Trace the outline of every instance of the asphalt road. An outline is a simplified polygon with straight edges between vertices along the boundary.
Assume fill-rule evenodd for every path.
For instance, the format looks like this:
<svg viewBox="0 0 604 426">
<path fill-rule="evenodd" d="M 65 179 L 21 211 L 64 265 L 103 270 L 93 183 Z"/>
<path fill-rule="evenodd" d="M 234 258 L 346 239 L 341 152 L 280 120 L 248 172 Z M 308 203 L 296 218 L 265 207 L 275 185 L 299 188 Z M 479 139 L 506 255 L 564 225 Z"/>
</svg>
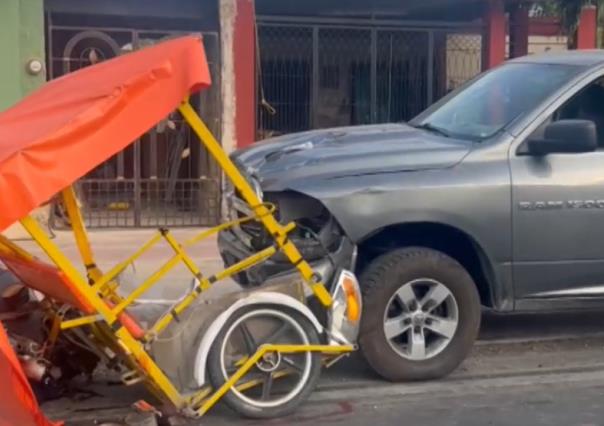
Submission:
<svg viewBox="0 0 604 426">
<path fill-rule="evenodd" d="M 240 425 L 311 425 L 315 426 L 344 424 L 352 426 L 371 425 L 406 425 L 427 426 L 450 425 L 539 425 L 572 426 L 604 425 L 604 336 L 599 330 L 604 321 L 603 313 L 564 314 L 531 316 L 524 315 L 502 316 L 487 314 L 480 339 L 467 360 L 449 377 L 434 382 L 396 384 L 386 383 L 372 373 L 360 356 L 354 355 L 324 373 L 318 387 L 309 400 L 292 417 L 264 422 L 243 420 L 226 408 L 220 405 L 200 421 L 191 423 L 211 426 Z M 52 418 L 68 420 L 68 425 L 90 425 L 101 420 L 117 419 L 124 416 L 130 404 L 147 395 L 140 389 L 101 385 L 93 387 L 100 396 L 76 400 L 68 398 L 44 404 L 43 408 Z"/>
<path fill-rule="evenodd" d="M 501 315 L 485 312 L 479 341 L 466 361 L 450 376 L 442 380 L 425 383 L 389 384 L 374 375 L 359 355 L 354 355 L 324 373 L 317 389 L 293 417 L 265 422 L 244 421 L 221 405 L 195 424 L 215 426 L 230 425 L 311 425 L 316 426 L 344 424 L 349 426 L 372 425 L 409 425 L 422 426 L 455 425 L 503 425 L 604 426 L 604 408 L 601 403 L 604 390 L 604 312 L 562 313 L 547 315 Z M 80 394 L 44 404 L 43 408 L 51 418 L 67 420 L 67 425 L 90 425 L 123 417 L 132 403 L 148 396 L 142 389 L 96 383 L 92 388 L 98 396 Z M 121 231 L 92 233 L 101 266 L 107 268 L 134 251 L 136 246 L 149 237 L 150 232 L 134 232 L 127 234 Z M 180 285 L 187 287 L 191 281 L 187 271 L 177 271 L 164 288 L 148 296 L 152 298 L 168 299 L 181 294 Z M 136 273 L 139 279 L 153 272 L 161 259 L 165 260 L 170 253 L 164 246 L 137 262 Z M 194 254 L 201 259 L 205 271 L 213 272 L 221 266 L 212 240 L 200 246 Z M 55 240 L 73 260 L 78 258 L 68 235 L 59 234 Z M 177 231 L 179 240 L 187 239 L 191 231 Z"/>
<path fill-rule="evenodd" d="M 509 381 L 499 379 L 480 381 L 468 386 L 457 384 L 445 384 L 417 394 L 399 395 L 392 386 L 385 392 L 359 391 L 355 398 L 336 401 L 315 401 L 302 407 L 295 416 L 268 422 L 248 421 L 237 422 L 235 417 L 226 413 L 219 413 L 198 424 L 220 426 L 234 423 L 244 425 L 335 425 L 362 426 L 369 425 L 464 426 L 535 426 L 539 425 L 560 426 L 588 426 L 604 424 L 604 408 L 602 396 L 604 392 L 604 376 L 600 372 L 596 377 L 591 373 L 568 375 L 546 380 L 542 377 L 533 377 L 531 381 L 517 379 Z"/>
</svg>

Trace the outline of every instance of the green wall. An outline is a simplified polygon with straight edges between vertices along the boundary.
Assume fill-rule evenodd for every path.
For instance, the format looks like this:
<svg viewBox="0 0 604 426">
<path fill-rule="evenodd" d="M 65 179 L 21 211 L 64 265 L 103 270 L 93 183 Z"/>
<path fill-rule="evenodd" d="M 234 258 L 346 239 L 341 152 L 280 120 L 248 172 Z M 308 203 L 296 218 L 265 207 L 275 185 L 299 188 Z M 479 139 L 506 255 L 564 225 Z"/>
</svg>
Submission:
<svg viewBox="0 0 604 426">
<path fill-rule="evenodd" d="M 30 60 L 35 59 L 40 60 L 44 65 L 44 0 L 0 0 L 0 110 L 3 110 L 13 104 L 45 81 L 45 71 L 37 75 L 32 75 L 27 72 L 27 65 Z"/>
</svg>

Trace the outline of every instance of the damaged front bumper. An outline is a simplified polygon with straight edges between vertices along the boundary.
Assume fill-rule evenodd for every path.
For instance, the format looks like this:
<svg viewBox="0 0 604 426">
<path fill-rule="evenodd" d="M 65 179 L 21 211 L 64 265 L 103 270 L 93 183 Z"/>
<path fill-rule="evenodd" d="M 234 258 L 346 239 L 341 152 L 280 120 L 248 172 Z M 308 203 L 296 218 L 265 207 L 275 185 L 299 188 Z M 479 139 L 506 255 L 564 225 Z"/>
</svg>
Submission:
<svg viewBox="0 0 604 426">
<path fill-rule="evenodd" d="M 283 224 L 294 222 L 297 226 L 288 236 L 300 252 L 302 256 L 321 277 L 321 281 L 330 287 L 337 271 L 345 269 L 354 271 L 356 256 L 356 247 L 343 231 L 336 220 L 320 201 L 300 193 L 284 191 L 284 192 L 262 193 L 259 182 L 252 178 L 248 178 L 258 194 L 265 201 L 276 206 L 276 217 Z M 218 248 L 225 265 L 230 266 L 264 249 L 273 243 L 273 239 L 259 222 L 246 222 L 232 227 L 221 232 L 218 237 Z M 268 260 L 241 273 L 234 278 L 243 286 L 259 286 L 270 278 L 292 271 L 293 265 L 282 253 L 278 252 Z M 248 205 L 237 196 L 231 189 L 225 194 L 229 218 L 234 220 L 253 215 Z"/>
<path fill-rule="evenodd" d="M 297 226 L 287 236 L 297 248 L 301 255 L 331 292 L 332 304 L 327 312 L 327 316 L 320 315 L 325 326 L 329 344 L 338 345 L 354 345 L 358 334 L 362 304 L 361 295 L 357 279 L 354 273 L 357 249 L 355 245 L 345 233 L 335 218 L 319 200 L 295 191 L 271 192 L 263 192 L 259 181 L 248 175 L 250 183 L 262 201 L 275 206 L 275 216 L 283 224 L 294 222 Z M 264 249 L 275 242 L 259 222 L 243 222 L 219 233 L 218 246 L 220 254 L 226 266 L 230 266 Z M 300 276 L 291 262 L 282 252 L 278 252 L 270 258 L 240 273 L 234 278 L 244 287 L 265 288 L 271 281 L 278 280 L 294 283 Z M 225 193 L 229 219 L 240 220 L 254 214 L 232 189 Z M 311 294 L 310 290 L 305 286 L 306 297 Z M 312 309 L 316 315 L 323 310 Z"/>
<path fill-rule="evenodd" d="M 336 248 L 318 259 L 308 259 L 309 252 L 314 255 L 318 249 L 315 244 L 297 244 L 301 241 L 297 238 L 291 238 L 302 254 L 325 284 L 330 286 L 338 270 L 344 269 L 353 270 L 356 256 L 356 247 L 346 236 L 342 236 Z M 243 286 L 259 286 L 269 279 L 292 271 L 293 265 L 283 256 L 276 255 L 261 264 L 254 266 L 239 274 L 234 278 Z M 218 243 L 219 251 L 224 263 L 228 266 L 248 257 L 256 252 L 247 238 L 240 235 L 238 231 L 228 230 L 220 233 L 218 237 Z"/>
</svg>

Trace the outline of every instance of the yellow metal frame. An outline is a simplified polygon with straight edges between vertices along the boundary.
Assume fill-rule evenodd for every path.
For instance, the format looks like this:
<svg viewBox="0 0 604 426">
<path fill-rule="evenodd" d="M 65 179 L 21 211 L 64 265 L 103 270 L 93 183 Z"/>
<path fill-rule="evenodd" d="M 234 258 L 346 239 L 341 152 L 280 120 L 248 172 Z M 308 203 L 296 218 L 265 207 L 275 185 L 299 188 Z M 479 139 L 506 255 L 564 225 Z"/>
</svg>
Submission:
<svg viewBox="0 0 604 426">
<path fill-rule="evenodd" d="M 152 341 L 173 321 L 194 302 L 197 297 L 214 283 L 234 275 L 269 258 L 280 250 L 294 266 L 324 307 L 329 307 L 332 302 L 331 295 L 287 235 L 295 228 L 294 222 L 283 226 L 273 217 L 275 207 L 261 201 L 253 189 L 229 158 L 187 99 L 178 108 L 183 117 L 221 168 L 253 213 L 248 217 L 225 223 L 205 231 L 181 245 L 167 229 L 161 229 L 132 255 L 118 264 L 105 274 L 97 267 L 74 190 L 70 187 L 62 191 L 62 200 L 69 218 L 81 259 L 87 269 L 84 277 L 52 241 L 35 220 L 28 216 L 19 222 L 44 251 L 48 257 L 67 277 L 94 310 L 94 314 L 63 320 L 62 315 L 54 314 L 53 339 L 60 331 L 88 325 L 98 340 L 122 356 L 125 363 L 132 370 L 123 380 L 129 383 L 144 380 L 154 393 L 180 409 L 200 415 L 205 413 L 247 373 L 266 352 L 298 353 L 303 352 L 318 352 L 335 355 L 353 351 L 353 346 L 309 345 L 263 345 L 251 356 L 241 361 L 240 369 L 219 389 L 213 390 L 205 388 L 192 395 L 182 395 L 149 355 L 145 346 Z M 200 269 L 186 251 L 188 247 L 220 231 L 241 223 L 254 220 L 261 222 L 276 243 L 210 277 L 205 277 Z M 178 302 L 149 329 L 140 342 L 120 323 L 119 315 L 179 263 L 183 263 L 197 280 L 195 288 Z M 128 295 L 124 297 L 118 296 L 116 277 L 130 265 L 160 241 L 164 241 L 174 250 L 174 255 Z M 31 255 L 4 237 L 0 236 L 0 250 L 30 260 Z M 255 385 L 251 382 L 237 387 L 250 387 Z"/>
</svg>

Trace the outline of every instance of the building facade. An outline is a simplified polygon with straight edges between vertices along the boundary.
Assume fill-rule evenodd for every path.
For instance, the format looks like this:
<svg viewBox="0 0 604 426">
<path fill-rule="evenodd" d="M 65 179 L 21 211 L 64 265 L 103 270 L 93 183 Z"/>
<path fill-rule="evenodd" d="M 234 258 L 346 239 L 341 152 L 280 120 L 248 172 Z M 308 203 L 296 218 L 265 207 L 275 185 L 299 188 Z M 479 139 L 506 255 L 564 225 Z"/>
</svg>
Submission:
<svg viewBox="0 0 604 426">
<path fill-rule="evenodd" d="M 213 86 L 193 101 L 227 151 L 253 143 L 257 139 L 307 129 L 408 120 L 436 100 L 478 74 L 510 57 L 565 47 L 566 40 L 556 23 L 537 23 L 529 19 L 529 9 L 524 2 L 513 0 L 347 0 L 307 0 L 301 3 L 272 0 L 3 0 L 0 5 L 0 18 L 4 36 L 0 42 L 5 59 L 0 66 L 0 109 L 6 108 L 45 81 L 170 37 L 191 33 L 202 34 L 212 74 Z M 215 224 L 220 218 L 221 177 L 218 169 L 177 115 L 173 114 L 122 152 L 80 180 L 77 191 L 90 227 L 200 226 Z M 579 26 L 578 47 L 592 47 L 595 43 L 595 9 L 586 7 Z M 60 208 L 54 208 L 51 217 L 55 226 L 62 226 Z"/>
</svg>

